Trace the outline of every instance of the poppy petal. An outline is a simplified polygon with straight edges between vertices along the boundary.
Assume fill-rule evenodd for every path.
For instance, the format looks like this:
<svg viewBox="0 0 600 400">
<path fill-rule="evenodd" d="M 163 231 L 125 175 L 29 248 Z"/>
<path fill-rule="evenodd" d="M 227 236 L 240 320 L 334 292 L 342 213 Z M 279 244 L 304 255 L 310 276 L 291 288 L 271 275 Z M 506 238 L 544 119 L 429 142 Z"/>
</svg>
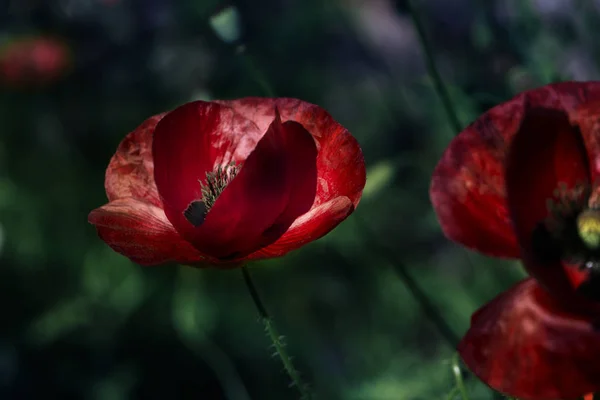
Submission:
<svg viewBox="0 0 600 400">
<path fill-rule="evenodd" d="M 152 138 L 155 127 L 165 114 L 160 114 L 149 118 L 133 131 L 127 135 L 119 145 L 116 152 L 111 159 L 105 175 L 105 186 L 108 199 L 112 201 L 117 199 L 131 197 L 146 201 L 158 207 L 162 207 L 154 179 L 154 167 L 152 155 Z"/>
<path fill-rule="evenodd" d="M 450 239 L 460 243 L 469 248 L 491 256 L 513 258 L 518 258 L 520 253 L 506 205 L 503 164 L 508 138 L 518 127 L 518 122 L 523 113 L 523 97 L 519 97 L 490 110 L 463 131 L 451 142 L 434 171 L 430 188 L 430 198 L 444 234 Z"/>
<path fill-rule="evenodd" d="M 202 251 L 222 259 L 243 257 L 275 241 L 284 234 L 295 219 L 309 210 L 315 199 L 316 185 L 316 162 L 317 150 L 313 138 L 300 124 L 290 121 L 282 124 L 278 114 L 275 119 L 252 153 L 248 157 L 239 173 L 221 194 L 208 214 L 203 225 L 195 229 L 190 240 Z"/>
<path fill-rule="evenodd" d="M 595 191 L 598 192 L 598 183 L 600 183 L 600 99 L 588 102 L 583 104 L 574 111 L 571 115 L 571 122 L 579 126 L 585 144 L 590 167 L 590 177 L 592 182 L 595 183 Z M 597 192 L 594 201 L 599 194 Z"/>
<path fill-rule="evenodd" d="M 533 253 L 533 234 L 538 224 L 548 217 L 547 201 L 553 198 L 553 192 L 562 184 L 571 189 L 577 184 L 584 184 L 589 181 L 587 158 L 582 136 L 578 130 L 570 124 L 568 116 L 564 112 L 542 108 L 533 108 L 528 111 L 512 141 L 508 156 L 506 172 L 507 200 L 515 231 L 523 250 L 522 256 L 526 267 L 530 274 L 536 278 L 549 289 L 562 295 L 574 295 L 573 288 L 580 283 L 583 275 L 573 268 L 565 269 L 559 259 L 547 263 L 539 261 L 537 255 Z"/>
<path fill-rule="evenodd" d="M 178 225 L 185 226 L 189 223 L 181 215 L 192 201 L 202 198 L 200 182 L 205 181 L 206 173 L 212 172 L 219 166 L 225 166 L 232 162 L 240 163 L 244 161 L 262 135 L 252 122 L 235 113 L 232 109 L 213 103 L 198 101 L 183 105 L 168 113 L 156 126 L 152 148 L 154 163 L 154 175 L 158 191 L 163 202 L 166 215 L 174 226 L 179 229 Z"/>
<path fill-rule="evenodd" d="M 244 162 L 240 171 L 218 198 L 201 225 L 195 227 L 183 216 L 183 208 L 167 215 L 178 231 L 204 253 L 209 254 L 220 259 L 230 259 L 243 257 L 273 242 L 281 236 L 297 217 L 309 210 L 314 201 L 316 188 L 316 144 L 312 137 L 301 125 L 291 121 L 282 123 L 277 114 L 267 131 Z M 162 178 L 156 173 L 160 193 Z M 190 201 L 202 199 L 199 192 Z M 161 153 L 160 147 L 155 147 L 155 154 Z M 189 203 L 179 203 L 187 207 Z M 165 180 L 170 176 L 166 173 Z"/>
<path fill-rule="evenodd" d="M 266 258 L 279 257 L 325 235 L 332 230 L 350 215 L 354 211 L 354 206 L 348 197 L 341 196 L 313 208 L 308 212 L 297 219 L 290 227 L 284 235 L 280 237 L 277 241 L 249 255 L 247 259 L 261 259 Z"/>
<path fill-rule="evenodd" d="M 265 132 L 275 117 L 275 109 L 279 110 L 282 122 L 295 121 L 301 124 L 314 138 L 319 152 L 317 158 L 318 182 L 316 198 L 313 208 L 341 196 L 349 197 L 355 208 L 359 203 L 366 180 L 366 172 L 363 154 L 357 141 L 345 128 L 333 119 L 329 113 L 319 106 L 296 99 L 290 98 L 264 98 L 251 97 L 230 101 L 218 101 L 218 103 L 232 107 L 235 111 L 256 124 L 261 132 Z"/>
<path fill-rule="evenodd" d="M 600 365 L 597 361 L 600 356 L 600 331 L 598 327 L 598 316 L 574 315 L 561 308 L 561 303 L 547 293 L 534 279 L 530 278 L 519 283 L 490 302 L 472 316 L 471 326 L 457 348 L 467 367 L 486 384 L 503 394 L 525 400 L 542 400 L 555 399 L 574 400 L 587 393 L 600 391 Z"/>
<path fill-rule="evenodd" d="M 600 98 L 600 82 L 564 82 L 550 85 L 522 93 L 512 99 L 489 110 L 459 134 L 445 151 L 433 174 L 430 190 L 430 197 L 444 233 L 448 238 L 476 251 L 492 256 L 514 258 L 520 258 L 520 250 L 514 233 L 506 199 L 505 178 L 505 161 L 512 139 L 520 127 L 523 119 L 532 108 L 543 108 L 561 111 L 568 114 L 587 101 Z"/>
<path fill-rule="evenodd" d="M 111 248 L 135 262 L 144 265 L 155 265 L 170 262 L 175 262 L 183 264 L 197 264 L 209 260 L 180 236 L 167 219 L 162 209 L 151 204 L 132 198 L 123 198 L 111 202 L 92 211 L 88 217 L 88 221 L 96 226 L 99 237 L 108 244 Z"/>
</svg>

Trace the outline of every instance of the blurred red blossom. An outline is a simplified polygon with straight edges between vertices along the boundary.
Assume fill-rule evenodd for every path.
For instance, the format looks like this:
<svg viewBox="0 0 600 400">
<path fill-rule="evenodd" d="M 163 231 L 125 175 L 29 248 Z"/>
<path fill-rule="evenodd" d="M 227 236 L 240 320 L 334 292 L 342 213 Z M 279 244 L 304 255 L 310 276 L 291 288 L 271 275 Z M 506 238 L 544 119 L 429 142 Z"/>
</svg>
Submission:
<svg viewBox="0 0 600 400">
<path fill-rule="evenodd" d="M 587 393 L 600 391 L 600 233 L 600 82 L 564 82 L 525 92 L 485 113 L 458 135 L 445 151 L 433 174 L 430 195 L 436 213 L 446 237 L 489 256 L 520 259 L 531 276 L 500 295 L 473 314 L 470 328 L 459 345 L 458 350 L 469 369 L 491 387 L 507 395 L 526 400 L 577 399 Z"/>
<path fill-rule="evenodd" d="M 0 80 L 5 84 L 13 86 L 35 86 L 47 84 L 55 81 L 62 76 L 71 65 L 71 55 L 68 46 L 63 42 L 56 38 L 37 36 L 28 36 L 11 40 L 0 46 Z"/>
<path fill-rule="evenodd" d="M 246 261 L 281 256 L 325 235 L 351 214 L 359 202 L 365 184 L 366 174 L 363 156 L 357 141 L 322 108 L 296 99 L 245 98 L 231 101 L 191 102 L 166 113 L 154 116 L 145 121 L 121 142 L 106 171 L 105 187 L 109 203 L 89 213 L 89 222 L 96 226 L 99 236 L 113 249 L 140 264 L 153 265 L 171 261 L 197 266 L 216 265 L 224 268 L 235 267 Z"/>
</svg>

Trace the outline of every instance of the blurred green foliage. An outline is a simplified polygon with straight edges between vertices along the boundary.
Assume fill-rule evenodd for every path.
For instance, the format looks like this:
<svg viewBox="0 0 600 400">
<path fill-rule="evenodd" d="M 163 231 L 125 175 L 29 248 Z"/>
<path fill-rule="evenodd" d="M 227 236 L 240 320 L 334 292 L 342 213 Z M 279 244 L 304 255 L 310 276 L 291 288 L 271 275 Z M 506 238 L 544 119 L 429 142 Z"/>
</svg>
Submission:
<svg viewBox="0 0 600 400">
<path fill-rule="evenodd" d="M 525 275 L 517 264 L 475 255 L 447 241 L 441 233 L 428 199 L 429 177 L 443 149 L 454 136 L 424 68 L 420 47 L 403 2 L 350 0 L 324 1 L 197 1 L 73 0 L 65 2 L 0 3 L 0 34 L 4 37 L 26 33 L 60 35 L 74 50 L 74 66 L 67 78 L 41 88 L 0 88 L 0 285 L 3 325 L 0 335 L 0 398 L 121 399 L 183 398 L 245 400 L 293 399 L 296 395 L 278 360 L 274 358 L 239 271 L 199 270 L 171 265 L 143 269 L 106 247 L 87 223 L 87 213 L 107 201 L 103 189 L 104 170 L 119 141 L 147 117 L 195 98 L 222 99 L 266 94 L 266 85 L 278 96 L 297 97 L 323 106 L 359 139 L 367 161 L 369 181 L 357 212 L 329 235 L 284 258 L 251 264 L 253 275 L 300 371 L 322 399 L 379 400 L 446 398 L 454 384 L 449 363 L 454 351 L 431 323 L 396 272 L 404 266 L 458 336 L 467 329 L 471 313 Z M 598 29 L 598 10 L 589 1 L 557 2 L 460 0 L 449 10 L 442 0 L 421 0 L 424 22 L 461 121 L 471 121 L 482 111 L 524 89 L 558 80 L 596 78 L 600 49 L 593 39 Z M 471 378 L 466 382 L 471 399 L 492 399 L 492 392 Z M 384 256 L 364 239 L 370 234 L 394 256 Z M 371 233 L 365 232 L 356 217 L 367 224 Z"/>
</svg>

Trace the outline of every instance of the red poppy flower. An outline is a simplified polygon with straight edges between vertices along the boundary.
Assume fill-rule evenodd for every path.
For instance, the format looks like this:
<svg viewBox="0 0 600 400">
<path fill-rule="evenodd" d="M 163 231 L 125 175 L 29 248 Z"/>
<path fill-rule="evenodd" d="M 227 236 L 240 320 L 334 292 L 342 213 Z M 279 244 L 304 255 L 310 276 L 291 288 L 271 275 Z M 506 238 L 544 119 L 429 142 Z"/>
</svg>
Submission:
<svg viewBox="0 0 600 400">
<path fill-rule="evenodd" d="M 4 83 L 17 86 L 28 85 L 40 85 L 50 83 L 61 77 L 64 72 L 68 69 L 71 61 L 70 52 L 66 45 L 62 42 L 56 39 L 47 37 L 27 37 L 9 41 L 8 44 L 0 47 L 0 78 Z"/>
<path fill-rule="evenodd" d="M 174 261 L 179 263 L 199 265 L 218 264 L 225 267 L 234 267 L 245 261 L 281 256 L 325 235 L 351 214 L 359 202 L 365 184 L 366 174 L 362 153 L 356 140 L 322 108 L 296 99 L 245 98 L 240 100 L 207 102 L 199 101 L 186 104 L 170 112 L 149 118 L 121 142 L 106 171 L 105 187 L 109 203 L 91 212 L 88 221 L 96 226 L 99 236 L 116 251 L 141 264 L 151 265 Z"/>
<path fill-rule="evenodd" d="M 430 191 L 431 199 L 445 235 L 449 238 L 469 248 L 494 257 L 520 258 L 531 277 L 498 296 L 472 316 L 471 326 L 459 345 L 458 349 L 466 365 L 489 386 L 505 394 L 523 399 L 575 399 L 587 393 L 600 391 L 600 182 L 600 82 L 579 83 L 569 82 L 550 85 L 524 93 L 488 111 L 456 137 L 445 152 L 434 172 Z"/>
</svg>

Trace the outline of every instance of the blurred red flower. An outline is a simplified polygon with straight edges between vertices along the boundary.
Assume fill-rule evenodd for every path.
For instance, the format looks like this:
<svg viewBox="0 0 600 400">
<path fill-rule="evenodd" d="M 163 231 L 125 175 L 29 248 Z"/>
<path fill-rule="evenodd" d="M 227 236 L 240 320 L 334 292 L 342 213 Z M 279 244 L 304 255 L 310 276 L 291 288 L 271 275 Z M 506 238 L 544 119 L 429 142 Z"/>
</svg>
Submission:
<svg viewBox="0 0 600 400">
<path fill-rule="evenodd" d="M 57 39 L 46 37 L 26 37 L 11 41 L 0 47 L 0 80 L 6 84 L 17 86 L 35 86 L 50 83 L 61 77 L 70 66 L 71 58 L 68 46 Z"/>
<path fill-rule="evenodd" d="M 235 101 L 191 102 L 167 113 L 154 116 L 145 121 L 121 142 L 106 171 L 105 187 L 109 203 L 91 212 L 88 221 L 96 226 L 99 236 L 113 249 L 140 264 L 153 265 L 173 261 L 185 264 L 235 267 L 245 261 L 281 256 L 325 235 L 351 214 L 359 202 L 365 184 L 366 174 L 362 152 L 356 140 L 322 108 L 296 99 L 243 98 Z"/>
<path fill-rule="evenodd" d="M 600 251 L 600 82 L 577 83 L 567 82 L 547 86 L 523 93 L 485 113 L 453 140 L 434 171 L 430 191 L 431 199 L 445 236 L 469 248 L 491 256 L 520 259 L 531 276 L 500 295 L 473 314 L 470 329 L 457 347 L 466 365 L 489 386 L 505 394 L 527 400 L 575 399 L 587 393 L 600 391 Z"/>
</svg>

